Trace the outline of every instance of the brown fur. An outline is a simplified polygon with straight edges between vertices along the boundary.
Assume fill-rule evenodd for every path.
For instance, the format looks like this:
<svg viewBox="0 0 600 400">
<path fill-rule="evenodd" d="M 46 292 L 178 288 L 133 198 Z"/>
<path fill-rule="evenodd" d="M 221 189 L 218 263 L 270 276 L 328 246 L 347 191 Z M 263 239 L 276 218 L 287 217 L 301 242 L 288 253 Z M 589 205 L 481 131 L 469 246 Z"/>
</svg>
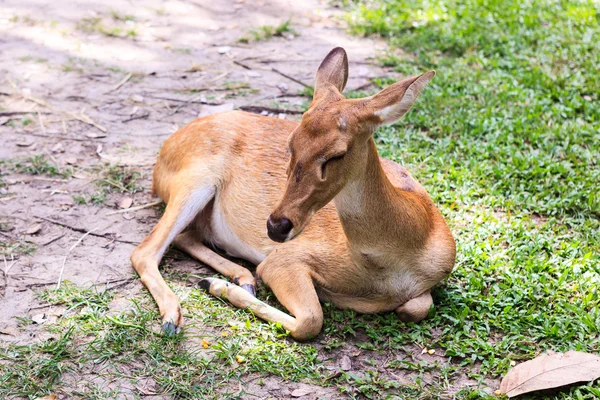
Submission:
<svg viewBox="0 0 600 400">
<path fill-rule="evenodd" d="M 295 318 L 285 318 L 257 300 L 253 309 L 261 318 L 282 323 L 299 341 L 313 337 L 320 331 L 323 318 L 319 299 L 331 301 L 337 306 L 367 313 L 395 310 L 403 320 L 417 321 L 423 319 L 431 306 L 430 289 L 451 272 L 455 257 L 455 242 L 441 215 L 421 185 L 402 167 L 391 161 L 379 158 L 371 135 L 381 121 L 407 111 L 411 104 L 402 103 L 405 93 L 417 94 L 433 75 L 429 73 L 404 80 L 367 99 L 344 99 L 341 94 L 347 78 L 347 60 L 344 50 L 336 49 L 325 59 L 318 72 L 315 99 L 299 123 L 234 111 L 215 115 L 191 122 L 169 138 L 162 147 L 154 172 L 153 189 L 168 205 L 160 222 L 132 254 L 133 265 L 158 303 L 164 322 L 181 326 L 183 321 L 177 300 L 160 275 L 157 266 L 170 238 L 184 230 L 174 241 L 179 247 L 242 285 L 254 285 L 254 278 L 249 271 L 222 258 L 202 244 L 212 243 L 235 255 L 259 263 L 257 273 Z M 278 244 L 268 238 L 265 221 L 270 216 L 290 219 L 294 227 L 288 241 Z M 248 308 L 248 297 L 236 303 L 239 292 L 235 285 L 212 282 L 211 294 L 230 290 L 230 302 Z M 327 164 L 323 181 L 321 167 L 328 158 L 345 152 L 344 156 Z M 224 235 L 224 225 L 233 235 Z M 401 109 L 389 108 L 398 103 Z"/>
</svg>

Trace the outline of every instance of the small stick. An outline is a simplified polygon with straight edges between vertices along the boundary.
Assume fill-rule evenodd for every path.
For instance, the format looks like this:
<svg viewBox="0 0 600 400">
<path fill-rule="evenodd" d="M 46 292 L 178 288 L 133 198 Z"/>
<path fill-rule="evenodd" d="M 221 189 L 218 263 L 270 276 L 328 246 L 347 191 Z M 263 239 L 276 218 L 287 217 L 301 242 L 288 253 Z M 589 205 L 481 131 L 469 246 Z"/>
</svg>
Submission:
<svg viewBox="0 0 600 400">
<path fill-rule="evenodd" d="M 18 111 L 0 111 L 0 116 L 14 116 L 21 115 L 32 114 L 32 111 L 20 111 L 16 110 Z M 37 113 L 50 114 L 49 112 L 39 111 L 37 111 Z"/>
<path fill-rule="evenodd" d="M 271 72 L 272 71 L 286 78 L 307 88 L 311 88 L 312 90 L 312 86 L 306 84 L 301 81 L 286 74 L 280 71 L 275 68 L 271 68 Z"/>
<path fill-rule="evenodd" d="M 136 242 L 113 238 L 104 234 L 93 233 L 82 228 L 72 226 L 65 223 L 48 218 L 39 216 L 34 216 L 34 217 L 69 229 L 77 232 L 84 233 L 89 232 L 89 235 L 106 239 L 113 240 L 118 242 L 131 244 L 135 245 L 140 244 Z"/>
<path fill-rule="evenodd" d="M 163 201 L 158 201 L 154 202 L 126 209 L 110 212 L 106 214 L 105 215 L 105 216 L 109 216 L 113 215 L 118 214 L 135 211 L 159 205 L 163 203 Z"/>
<path fill-rule="evenodd" d="M 132 77 L 132 73 L 130 73 L 126 76 L 118 83 L 113 87 L 104 93 L 105 94 L 107 94 L 111 92 L 116 91 L 121 87 Z"/>
<path fill-rule="evenodd" d="M 87 236 L 93 232 L 93 231 L 98 230 L 98 227 L 97 227 L 93 229 L 89 231 L 88 231 L 78 239 L 76 243 L 68 250 L 64 257 L 57 284 L 57 290 L 60 289 L 61 282 L 65 267 L 66 261 L 68 256 L 75 247 Z"/>
<path fill-rule="evenodd" d="M 259 112 L 266 111 L 270 113 L 276 113 L 297 114 L 303 114 L 304 112 L 305 111 L 297 110 L 290 110 L 277 108 L 273 108 L 264 106 L 256 105 L 243 105 L 245 106 L 240 106 L 239 109 L 250 112 Z"/>
<path fill-rule="evenodd" d="M 41 130 L 43 134 L 46 134 L 46 129 L 42 119 L 41 114 L 38 110 L 37 112 L 38 119 L 40 126 Z"/>
<path fill-rule="evenodd" d="M 41 245 L 39 246 L 44 247 L 60 239 L 66 235 L 64 233 L 60 235 L 41 244 Z"/>
</svg>

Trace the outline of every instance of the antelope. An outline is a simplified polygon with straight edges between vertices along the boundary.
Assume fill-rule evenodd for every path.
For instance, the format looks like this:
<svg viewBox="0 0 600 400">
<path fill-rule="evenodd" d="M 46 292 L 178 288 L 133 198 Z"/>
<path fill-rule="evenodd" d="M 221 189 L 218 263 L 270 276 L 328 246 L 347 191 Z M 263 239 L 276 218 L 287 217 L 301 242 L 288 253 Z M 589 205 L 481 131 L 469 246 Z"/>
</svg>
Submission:
<svg viewBox="0 0 600 400">
<path fill-rule="evenodd" d="M 347 100 L 342 94 L 348 78 L 348 60 L 345 50 L 337 47 L 327 55 L 317 70 L 313 101 L 299 123 L 237 111 L 222 113 L 194 120 L 168 138 L 161 149 L 153 174 L 153 190 L 166 204 L 165 212 L 157 224 L 131 255 L 132 264 L 159 307 L 166 334 L 178 332 L 184 323 L 179 301 L 160 274 L 158 266 L 170 243 L 230 279 L 205 278 L 198 284 L 213 295 L 226 299 L 235 306 L 251 310 L 258 318 L 281 324 L 297 341 L 311 340 L 321 331 L 323 322 L 322 301 L 363 313 L 395 312 L 402 321 L 419 322 L 427 316 L 432 305 L 431 289 L 451 272 L 455 261 L 455 242 L 447 224 L 421 184 L 403 167 L 379 156 L 372 136 L 379 126 L 395 122 L 408 112 L 422 90 L 435 75 L 435 70 L 404 79 L 367 98 Z M 285 313 L 257 299 L 255 293 L 257 278 L 266 284 L 289 313 Z M 216 253 L 213 248 L 220 248 L 228 255 L 244 259 L 258 265 L 255 278 L 251 271 Z"/>
</svg>

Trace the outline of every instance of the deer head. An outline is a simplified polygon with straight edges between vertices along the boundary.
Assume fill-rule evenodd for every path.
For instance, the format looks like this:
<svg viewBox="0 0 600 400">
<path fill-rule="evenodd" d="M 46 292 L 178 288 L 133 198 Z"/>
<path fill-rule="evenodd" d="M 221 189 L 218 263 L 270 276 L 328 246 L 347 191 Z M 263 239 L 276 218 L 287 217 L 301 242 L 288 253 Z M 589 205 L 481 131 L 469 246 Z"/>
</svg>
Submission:
<svg viewBox="0 0 600 400">
<path fill-rule="evenodd" d="M 388 87 L 375 95 L 361 99 L 346 99 L 341 93 L 346 85 L 348 74 L 348 60 L 345 50 L 339 47 L 332 50 L 325 58 L 317 70 L 314 97 L 309 109 L 305 112 L 299 125 L 289 136 L 288 147 L 290 157 L 287 173 L 288 177 L 286 190 L 279 204 L 268 218 L 267 227 L 269 237 L 276 242 L 284 242 L 298 236 L 307 225 L 314 214 L 332 200 L 352 179 L 366 170 L 368 142 L 378 126 L 395 122 L 408 112 L 422 90 L 436 73 L 432 70 L 418 76 L 407 78 Z"/>
</svg>

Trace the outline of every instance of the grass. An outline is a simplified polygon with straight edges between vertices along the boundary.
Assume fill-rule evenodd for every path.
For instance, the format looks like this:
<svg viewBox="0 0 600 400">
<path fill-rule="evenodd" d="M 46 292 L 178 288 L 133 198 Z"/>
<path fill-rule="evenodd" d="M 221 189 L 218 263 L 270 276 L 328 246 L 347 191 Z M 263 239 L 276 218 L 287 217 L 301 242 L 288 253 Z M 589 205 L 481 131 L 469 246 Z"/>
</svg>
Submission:
<svg viewBox="0 0 600 400">
<path fill-rule="evenodd" d="M 298 34 L 291 27 L 291 19 L 289 19 L 279 25 L 275 26 L 267 25 L 261 26 L 255 29 L 250 30 L 249 34 L 238 39 L 239 42 L 244 43 L 248 43 L 252 41 L 256 42 L 261 41 L 272 39 L 274 37 L 283 37 L 285 33 L 288 33 L 294 35 Z"/>
<path fill-rule="evenodd" d="M 42 175 L 52 177 L 60 177 L 67 178 L 71 176 L 72 172 L 70 168 L 63 169 L 47 160 L 46 155 L 37 155 L 31 157 L 24 161 L 17 162 L 14 164 L 14 168 L 17 172 L 30 174 L 33 175 Z"/>
<path fill-rule="evenodd" d="M 538 1 L 526 2 L 486 1 L 368 1 L 353 5 L 348 17 L 352 32 L 359 35 L 377 34 L 389 40 L 389 50 L 380 61 L 409 76 L 434 68 L 438 74 L 405 119 L 394 126 L 380 129 L 375 136 L 382 156 L 406 164 L 425 185 L 451 223 L 459 248 L 457 269 L 435 294 L 436 308 L 427 321 L 405 333 L 397 333 L 392 320 L 387 324 L 368 323 L 375 350 L 407 340 L 441 349 L 466 372 L 475 368 L 478 380 L 500 376 L 508 370 L 510 361 L 527 360 L 546 350 L 565 351 L 572 349 L 597 353 L 600 349 L 600 299 L 598 291 L 600 256 L 600 197 L 596 195 L 600 172 L 600 107 L 598 101 L 600 79 L 595 71 L 600 63 L 600 5 L 590 1 Z M 596 398 L 600 384 L 596 383 L 561 392 L 551 398 Z M 382 87 L 391 82 L 379 81 Z"/>
<path fill-rule="evenodd" d="M 171 398 L 250 398 L 237 383 L 273 375 L 285 381 L 302 381 L 332 387 L 349 398 L 466 399 L 494 398 L 490 380 L 496 383 L 513 362 L 528 360 L 547 350 L 600 352 L 600 216 L 598 192 L 600 148 L 600 78 L 596 71 L 600 61 L 600 28 L 597 2 L 443 1 L 351 2 L 347 17 L 355 35 L 382 35 L 391 46 L 380 62 L 408 76 L 436 68 L 438 74 L 403 121 L 380 130 L 374 135 L 381 155 L 406 165 L 425 186 L 449 221 L 458 244 L 457 266 L 451 276 L 433 291 L 435 306 L 426 320 L 418 324 L 402 324 L 394 314 L 362 315 L 324 305 L 325 322 L 322 333 L 312 344 L 293 343 L 279 327 L 255 320 L 251 314 L 235 309 L 193 287 L 190 276 L 179 275 L 166 263 L 162 267 L 168 282 L 181 299 L 187 324 L 182 336 L 164 337 L 158 333 L 159 322 L 156 307 L 146 291 L 130 296 L 127 310 L 116 312 L 112 305 L 120 291 L 82 288 L 71 285 L 41 294 L 40 302 L 59 305 L 67 310 L 57 323 L 46 327 L 55 337 L 27 347 L 0 342 L 0 398 L 19 395 L 33 398 L 53 392 L 69 398 L 114 398 L 129 390 L 131 397 L 142 396 L 142 390 Z M 106 165 L 97 171 L 99 193 L 137 191 L 133 171 Z M 543 395 L 548 399 L 594 399 L 600 396 L 600 383 L 590 383 Z M 334 375 L 327 367 L 336 366 L 338 356 L 348 350 L 361 353 L 353 361 L 353 369 Z M 276 305 L 272 294 L 262 287 L 258 296 Z M 373 91 L 347 92 L 348 97 L 364 97 Z M 433 357 L 420 356 L 420 347 L 436 351 Z M 392 82 L 382 78 L 374 82 L 382 88 Z"/>
<path fill-rule="evenodd" d="M 150 382 L 151 391 L 159 395 L 167 394 L 179 398 L 238 398 L 245 396 L 237 385 L 227 385 L 239 380 L 246 374 L 257 371 L 276 375 L 292 381 L 308 377 L 319 381 L 321 369 L 318 365 L 316 349 L 285 340 L 285 333 L 279 327 L 258 322 L 249 314 L 223 306 L 222 302 L 199 290 L 173 284 L 187 312 L 188 321 L 193 321 L 182 335 L 166 337 L 154 330 L 160 323 L 153 300 L 145 293 L 131 299 L 129 310 L 119 313 L 111 312 L 111 305 L 116 293 L 108 290 L 83 289 L 66 283 L 60 290 L 49 290 L 40 294 L 41 301 L 66 307 L 63 317 L 48 329 L 57 337 L 31 346 L 0 344 L 0 397 L 17 396 L 40 396 L 52 392 L 80 398 L 111 398 L 108 383 L 113 379 L 126 379 L 137 388 L 143 387 L 139 382 Z M 100 374 L 94 385 L 70 385 L 58 377 L 73 374 L 86 378 L 92 374 Z M 142 394 L 144 389 L 132 389 L 136 395 Z"/>
<path fill-rule="evenodd" d="M 85 193 L 73 195 L 72 197 L 76 204 L 101 204 L 105 202 L 110 194 L 115 193 L 126 193 L 133 194 L 144 189 L 140 186 L 135 185 L 141 176 L 140 173 L 134 170 L 129 167 L 116 165 L 105 164 L 92 169 L 92 174 L 99 177 L 94 180 L 97 190 L 92 193 Z"/>
<path fill-rule="evenodd" d="M 129 38 L 137 37 L 137 32 L 134 27 L 130 26 L 129 23 L 134 23 L 135 19 L 130 16 L 123 16 L 112 10 L 111 14 L 114 23 L 117 23 L 125 26 L 106 25 L 101 17 L 88 17 L 81 20 L 76 24 L 76 28 L 81 31 L 88 33 L 97 33 L 108 37 Z"/>
</svg>

